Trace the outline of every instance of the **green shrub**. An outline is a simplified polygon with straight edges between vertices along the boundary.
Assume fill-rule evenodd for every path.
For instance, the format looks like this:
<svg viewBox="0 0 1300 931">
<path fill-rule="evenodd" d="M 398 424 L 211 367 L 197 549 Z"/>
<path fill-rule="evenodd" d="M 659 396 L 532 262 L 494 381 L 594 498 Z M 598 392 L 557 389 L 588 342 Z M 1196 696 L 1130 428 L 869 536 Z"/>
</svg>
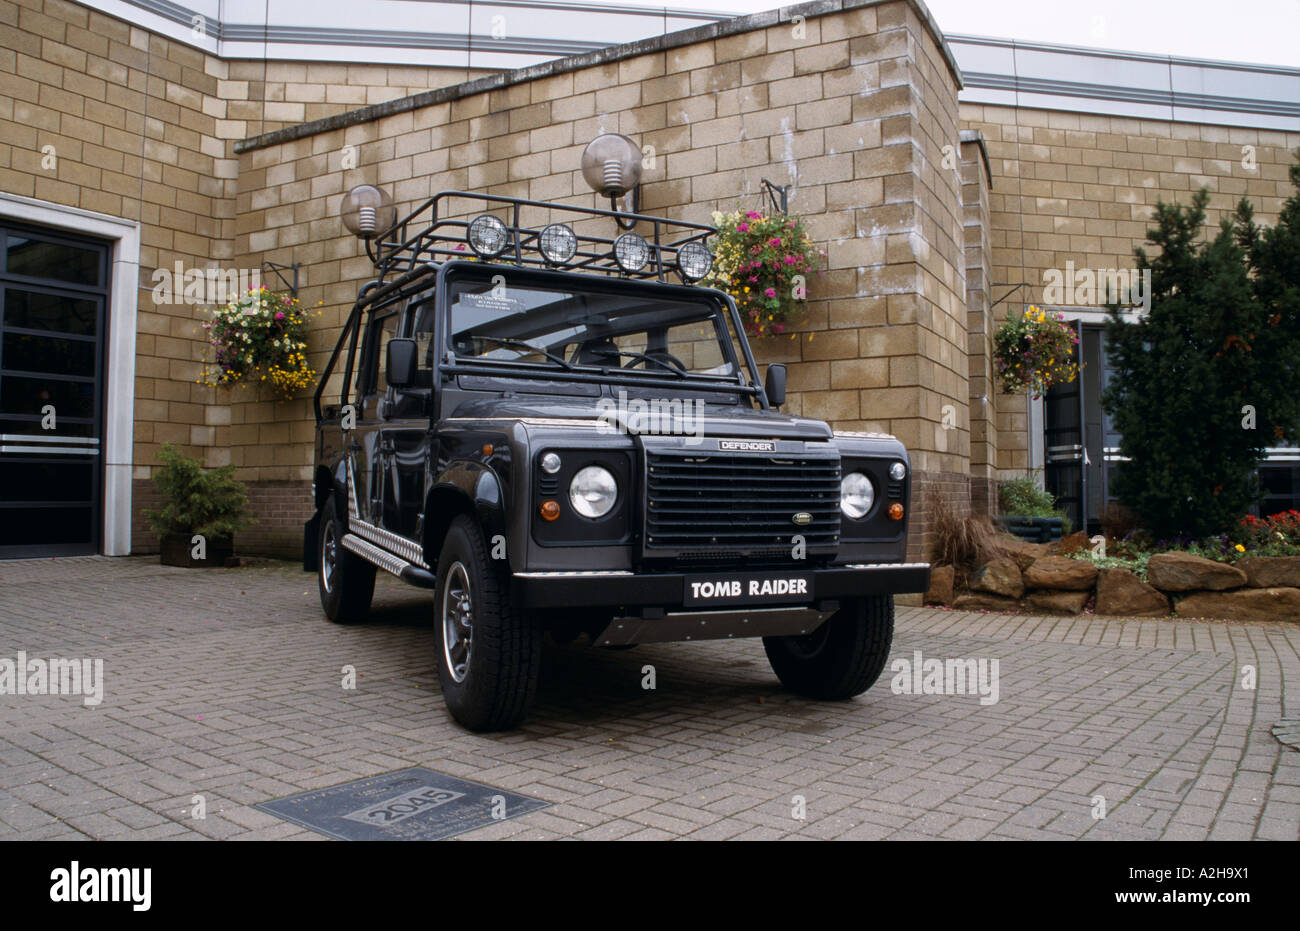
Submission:
<svg viewBox="0 0 1300 931">
<path fill-rule="evenodd" d="M 164 443 L 157 456 L 165 465 L 154 475 L 154 481 L 165 502 L 159 510 L 146 510 L 145 515 L 150 525 L 160 536 L 200 534 L 211 539 L 225 539 L 254 522 L 243 513 L 247 503 L 245 486 L 233 478 L 235 467 L 231 465 L 205 471 L 197 459 L 186 457 L 175 444 Z"/>
<path fill-rule="evenodd" d="M 1063 520 L 1063 533 L 1068 534 L 1074 529 L 1064 510 L 1057 508 L 1055 497 L 1040 487 L 1034 477 L 1025 477 L 1000 482 L 999 487 L 999 511 L 1006 516 L 1039 517 L 1045 518 L 1058 517 Z"/>
<path fill-rule="evenodd" d="M 1114 474 L 1110 491 L 1133 510 L 1157 539 L 1185 536 L 1194 539 L 1229 532 L 1260 495 L 1255 468 L 1268 447 L 1300 440 L 1300 301 L 1297 297 L 1297 271 L 1300 267 L 1300 166 L 1290 166 L 1291 194 L 1280 206 L 1277 224 L 1272 229 L 1256 225 L 1250 203 L 1244 199 L 1216 233 L 1206 228 L 1210 192 L 1204 188 L 1193 195 L 1190 205 L 1157 203 L 1148 239 L 1159 251 L 1149 259 L 1145 248 L 1134 249 L 1138 269 L 1150 269 L 1149 312 L 1130 319 L 1112 305 L 1106 332 L 1107 355 L 1114 370 L 1101 401 L 1121 439 L 1118 452 L 1129 459 Z"/>
</svg>

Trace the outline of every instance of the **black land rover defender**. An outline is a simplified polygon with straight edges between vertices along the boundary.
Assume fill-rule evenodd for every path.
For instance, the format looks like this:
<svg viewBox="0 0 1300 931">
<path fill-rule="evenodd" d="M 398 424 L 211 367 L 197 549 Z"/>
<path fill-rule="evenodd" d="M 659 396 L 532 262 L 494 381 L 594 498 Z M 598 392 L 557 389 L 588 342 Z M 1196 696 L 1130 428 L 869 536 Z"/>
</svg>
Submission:
<svg viewBox="0 0 1300 931">
<path fill-rule="evenodd" d="M 536 688 L 544 632 L 563 642 L 584 633 L 597 646 L 758 636 L 780 681 L 795 693 L 841 700 L 865 692 L 883 670 L 893 637 L 893 593 L 925 591 L 930 566 L 904 562 L 911 468 L 905 447 L 890 435 L 834 432 L 823 422 L 784 414 L 785 368 L 771 364 L 762 383 L 736 307 L 729 295 L 693 284 L 708 272 L 710 227 L 656 217 L 444 191 L 365 244 L 380 275 L 362 288 L 315 393 L 315 516 L 305 525 L 304 569 L 317 572 L 324 613 L 334 622 L 359 622 L 368 615 L 377 567 L 432 591 L 440 686 L 451 715 L 470 730 L 508 729 L 522 721 Z M 617 234 L 616 220 L 647 230 Z"/>
</svg>

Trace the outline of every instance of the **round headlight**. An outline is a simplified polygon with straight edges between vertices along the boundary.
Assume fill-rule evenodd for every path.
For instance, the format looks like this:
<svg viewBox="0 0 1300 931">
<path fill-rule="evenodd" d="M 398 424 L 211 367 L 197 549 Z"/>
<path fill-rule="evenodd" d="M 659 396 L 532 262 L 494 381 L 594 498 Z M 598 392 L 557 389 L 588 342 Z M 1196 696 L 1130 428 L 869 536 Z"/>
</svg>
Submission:
<svg viewBox="0 0 1300 931">
<path fill-rule="evenodd" d="M 906 466 L 901 462 L 894 462 L 889 469 L 889 475 L 892 480 L 900 481 L 906 476 L 907 472 Z"/>
<path fill-rule="evenodd" d="M 871 508 L 874 500 L 874 489 L 869 478 L 860 472 L 853 472 L 843 478 L 841 484 L 841 509 L 846 516 L 852 519 L 859 519 L 865 516 Z"/>
<path fill-rule="evenodd" d="M 682 246 L 677 252 L 677 261 L 679 270 L 684 278 L 690 281 L 697 281 L 707 275 L 712 265 L 712 257 L 707 248 L 701 242 L 693 241 Z"/>
<path fill-rule="evenodd" d="M 576 234 L 570 227 L 561 223 L 555 223 L 547 226 L 540 232 L 538 244 L 539 249 L 547 262 L 553 265 L 561 265 L 569 261 L 576 254 L 577 242 Z"/>
<path fill-rule="evenodd" d="M 472 249 L 480 256 L 486 258 L 494 257 L 504 252 L 509 243 L 508 231 L 503 221 L 492 215 L 485 214 L 477 217 L 468 225 L 467 238 Z"/>
<path fill-rule="evenodd" d="M 635 233 L 628 232 L 621 235 L 614 241 L 614 250 L 616 262 L 625 272 L 632 273 L 641 270 L 649 262 L 650 254 L 650 247 L 644 238 Z"/>
<path fill-rule="evenodd" d="M 557 453 L 551 452 L 547 452 L 542 457 L 540 461 L 541 468 L 545 473 L 553 475 L 558 472 L 561 466 L 561 460 Z"/>
<path fill-rule="evenodd" d="M 610 512 L 617 499 L 617 485 L 614 477 L 606 468 L 592 465 L 579 470 L 571 481 L 569 492 L 570 503 L 576 512 L 585 517 L 592 519 L 600 518 Z"/>
</svg>

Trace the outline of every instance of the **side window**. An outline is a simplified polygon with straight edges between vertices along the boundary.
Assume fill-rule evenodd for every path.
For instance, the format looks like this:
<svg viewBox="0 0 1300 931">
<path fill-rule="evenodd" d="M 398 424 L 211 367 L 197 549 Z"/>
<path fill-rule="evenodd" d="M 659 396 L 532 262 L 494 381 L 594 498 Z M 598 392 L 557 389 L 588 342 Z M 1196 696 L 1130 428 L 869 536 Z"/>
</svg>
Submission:
<svg viewBox="0 0 1300 931">
<path fill-rule="evenodd" d="M 322 397 L 323 403 L 330 404 L 337 402 L 343 403 L 345 390 L 349 383 L 349 375 L 356 371 L 355 359 L 359 344 L 359 326 L 356 322 L 339 336 L 342 345 L 334 365 L 329 371 Z M 355 384 L 355 374 L 351 374 L 352 383 Z"/>
<path fill-rule="evenodd" d="M 395 336 L 398 318 L 395 311 L 373 318 L 370 323 L 363 358 L 363 364 L 357 374 L 358 397 L 385 393 L 388 387 L 385 370 L 387 343 Z"/>
<path fill-rule="evenodd" d="M 412 336 L 417 344 L 417 362 L 420 370 L 427 371 L 432 369 L 434 348 L 432 344 L 434 336 L 435 322 L 435 302 L 431 299 L 421 304 L 415 316 L 415 324 Z"/>
</svg>

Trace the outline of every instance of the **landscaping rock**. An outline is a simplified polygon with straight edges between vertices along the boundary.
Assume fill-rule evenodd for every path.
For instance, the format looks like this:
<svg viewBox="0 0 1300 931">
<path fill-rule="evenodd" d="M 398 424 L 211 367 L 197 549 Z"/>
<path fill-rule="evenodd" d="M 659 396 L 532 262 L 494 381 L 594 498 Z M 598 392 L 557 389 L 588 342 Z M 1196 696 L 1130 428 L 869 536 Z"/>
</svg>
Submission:
<svg viewBox="0 0 1300 931">
<path fill-rule="evenodd" d="M 954 568 L 950 566 L 932 566 L 930 576 L 930 586 L 923 599 L 924 604 L 952 605 L 954 597 Z"/>
<path fill-rule="evenodd" d="M 1020 602 L 1016 599 L 980 592 L 968 592 L 957 596 L 952 605 L 955 609 L 970 610 L 994 610 L 998 611 L 1017 610 L 1020 606 Z"/>
<path fill-rule="evenodd" d="M 1181 552 L 1154 554 L 1149 560 L 1147 573 L 1149 583 L 1158 589 L 1167 592 L 1178 592 L 1203 590 L 1222 591 L 1241 587 L 1247 583 L 1246 573 L 1227 564 Z"/>
<path fill-rule="evenodd" d="M 1090 549 L 1091 543 L 1089 536 L 1084 531 L 1078 531 L 1046 545 L 1048 550 L 1047 555 L 1068 555 Z"/>
<path fill-rule="evenodd" d="M 1018 599 L 1024 592 L 1024 586 L 1019 565 L 1011 559 L 994 559 L 983 566 L 972 575 L 969 584 L 970 589 L 977 591 Z"/>
<path fill-rule="evenodd" d="M 1152 586 L 1141 581 L 1135 573 L 1128 569 L 1116 568 L 1101 571 L 1096 590 L 1097 594 L 1095 613 L 1101 615 L 1144 617 L 1165 616 L 1170 615 L 1170 603 L 1168 598 Z"/>
<path fill-rule="evenodd" d="M 1079 591 L 1092 589 L 1098 575 L 1098 570 L 1091 562 L 1060 556 L 1049 556 L 1035 561 L 1023 574 L 1025 583 L 1028 587 L 1040 589 Z"/>
<path fill-rule="evenodd" d="M 1004 535 L 997 540 L 1016 562 L 1021 570 L 1028 568 L 1035 560 L 1043 558 L 1052 554 L 1050 549 L 1053 544 L 1047 543 L 1034 543 L 1008 535 Z"/>
<path fill-rule="evenodd" d="M 1072 591 L 1044 590 L 1030 593 L 1025 599 L 1025 607 L 1034 613 L 1060 615 L 1077 615 L 1082 611 L 1090 596 L 1090 591 Z"/>
<path fill-rule="evenodd" d="M 1248 586 L 1258 588 L 1289 587 L 1300 588 L 1300 555 L 1289 557 L 1250 557 L 1238 561 L 1234 566 L 1246 573 Z"/>
<path fill-rule="evenodd" d="M 1270 620 L 1300 622 L 1300 588 L 1244 588 L 1227 592 L 1197 592 L 1178 600 L 1175 605 L 1175 614 L 1184 617 L 1211 617 L 1244 620 Z"/>
</svg>

